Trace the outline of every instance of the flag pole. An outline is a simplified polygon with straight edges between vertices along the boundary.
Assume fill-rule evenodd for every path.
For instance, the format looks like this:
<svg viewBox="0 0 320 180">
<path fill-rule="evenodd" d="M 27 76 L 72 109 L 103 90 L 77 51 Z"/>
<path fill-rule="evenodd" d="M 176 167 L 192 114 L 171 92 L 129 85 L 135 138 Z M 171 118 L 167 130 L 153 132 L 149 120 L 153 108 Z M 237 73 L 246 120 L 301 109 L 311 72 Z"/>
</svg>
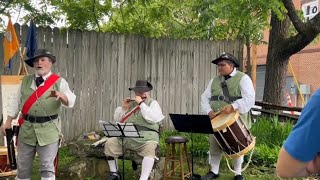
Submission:
<svg viewBox="0 0 320 180">
<path fill-rule="evenodd" d="M 19 53 L 20 51 L 20 59 L 19 66 L 18 75 L 28 75 L 28 71 L 25 63 L 24 62 L 23 58 L 25 55 L 26 51 L 26 47 L 24 47 L 23 50 L 22 54 L 20 50 Z"/>
</svg>

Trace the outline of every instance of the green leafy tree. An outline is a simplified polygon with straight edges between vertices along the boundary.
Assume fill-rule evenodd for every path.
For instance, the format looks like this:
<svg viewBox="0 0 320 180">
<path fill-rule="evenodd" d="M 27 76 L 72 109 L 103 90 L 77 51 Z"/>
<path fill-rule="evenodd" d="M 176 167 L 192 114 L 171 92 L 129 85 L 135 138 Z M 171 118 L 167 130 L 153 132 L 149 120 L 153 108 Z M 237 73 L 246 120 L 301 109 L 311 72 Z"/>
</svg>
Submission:
<svg viewBox="0 0 320 180">
<path fill-rule="evenodd" d="M 59 20 L 66 20 L 65 26 L 70 29 L 91 30 L 101 30 L 101 25 L 106 24 L 112 7 L 112 1 L 108 0 L 101 1 L 99 0 L 80 0 L 82 1 L 76 0 L 52 0 L 52 5 L 56 7 L 56 11 L 54 12 L 56 16 L 60 17 Z"/>
<path fill-rule="evenodd" d="M 1 17 L 13 15 L 13 14 L 18 15 L 16 20 L 19 20 L 23 24 L 29 22 L 30 19 L 33 19 L 36 24 L 43 26 L 54 25 L 55 23 L 56 18 L 57 18 L 54 13 L 49 11 L 50 7 L 50 1 L 46 0 L 39 1 L 37 5 L 32 3 L 30 0 L 0 0 L 0 30 L 4 29 L 6 25 Z"/>
<path fill-rule="evenodd" d="M 272 26 L 269 37 L 268 51 L 266 69 L 266 79 L 265 84 L 264 95 L 263 99 L 264 101 L 276 104 L 281 104 L 284 96 L 284 92 L 283 89 L 285 85 L 286 73 L 288 68 L 289 58 L 294 54 L 300 51 L 314 40 L 315 40 L 320 32 L 320 14 L 318 14 L 310 20 L 305 22 L 299 17 L 298 13 L 295 9 L 293 2 L 290 0 L 282 0 L 287 12 L 283 14 L 286 17 L 283 19 L 279 19 L 276 14 L 272 13 L 270 25 Z M 291 23 L 296 31 L 296 34 L 290 35 L 290 27 Z"/>
</svg>

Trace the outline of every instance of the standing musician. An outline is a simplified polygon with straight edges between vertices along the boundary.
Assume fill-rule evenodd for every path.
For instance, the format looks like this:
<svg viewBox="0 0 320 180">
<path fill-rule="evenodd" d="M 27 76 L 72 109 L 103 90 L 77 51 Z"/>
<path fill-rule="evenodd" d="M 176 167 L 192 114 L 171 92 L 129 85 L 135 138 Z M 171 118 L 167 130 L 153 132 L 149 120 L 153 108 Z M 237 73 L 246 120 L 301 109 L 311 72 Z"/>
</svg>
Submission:
<svg viewBox="0 0 320 180">
<path fill-rule="evenodd" d="M 22 116 L 19 120 L 19 124 L 20 126 L 18 138 L 17 175 L 16 180 L 30 180 L 32 171 L 33 162 L 36 152 L 39 157 L 39 168 L 41 180 L 55 180 L 55 172 L 54 161 L 58 152 L 59 140 L 62 136 L 61 131 L 61 123 L 58 114 L 61 110 L 61 106 L 65 106 L 70 108 L 74 105 L 76 97 L 74 93 L 70 89 L 66 80 L 51 72 L 51 67 L 56 61 L 56 57 L 45 49 L 37 49 L 33 58 L 25 60 L 26 64 L 35 69 L 35 73 L 34 74 L 23 77 L 18 97 L 12 99 L 12 101 L 8 108 L 8 116 L 6 122 L 1 128 L 2 133 L 5 135 L 5 129 L 10 129 L 12 120 L 16 118 L 21 108 Z"/>
<path fill-rule="evenodd" d="M 135 97 L 133 102 L 129 97 L 123 101 L 122 106 L 116 108 L 114 115 L 114 119 L 119 122 L 124 122 L 133 123 L 136 127 L 139 132 L 142 136 L 142 138 L 128 138 L 124 139 L 124 151 L 127 149 L 133 150 L 143 157 L 141 171 L 140 180 L 147 180 L 151 172 L 154 163 L 154 159 L 157 158 L 155 152 L 157 147 L 159 143 L 159 124 L 157 124 L 165 118 L 160 107 L 157 101 L 150 98 L 149 93 L 153 88 L 149 82 L 145 80 L 137 80 L 134 87 L 129 88 L 130 92 L 132 89 L 135 93 Z M 110 170 L 110 172 L 107 178 L 109 180 L 116 180 L 120 179 L 117 169 L 116 161 L 118 157 L 122 155 L 123 150 L 122 149 L 121 140 L 115 137 L 107 139 L 105 146 L 105 154 L 107 158 Z"/>
<path fill-rule="evenodd" d="M 228 53 L 223 53 L 216 59 L 211 62 L 218 66 L 219 75 L 215 78 L 211 79 L 205 90 L 201 96 L 201 111 L 209 115 L 210 119 L 214 118 L 219 110 L 223 113 L 227 113 L 228 114 L 238 110 L 248 129 L 251 127 L 251 118 L 249 113 L 248 113 L 253 106 L 255 102 L 255 93 L 254 89 L 253 84 L 249 76 L 242 72 L 237 71 L 236 67 L 239 67 L 239 63 L 237 59 L 232 55 Z M 202 179 L 207 180 L 215 179 L 219 177 L 219 167 L 222 153 L 223 153 L 212 133 L 209 135 L 210 147 L 210 151 L 211 161 L 209 162 L 211 166 L 211 171 L 206 174 Z M 240 180 L 244 179 L 241 174 L 243 159 L 243 155 L 241 157 L 234 159 L 233 163 L 235 174 L 235 180 Z"/>
</svg>

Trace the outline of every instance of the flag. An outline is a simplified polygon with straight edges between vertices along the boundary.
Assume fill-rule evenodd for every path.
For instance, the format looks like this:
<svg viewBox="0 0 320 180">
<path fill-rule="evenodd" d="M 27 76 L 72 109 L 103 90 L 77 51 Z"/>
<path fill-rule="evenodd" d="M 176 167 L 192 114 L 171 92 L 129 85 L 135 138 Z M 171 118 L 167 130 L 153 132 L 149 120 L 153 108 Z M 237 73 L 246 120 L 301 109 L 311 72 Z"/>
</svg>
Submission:
<svg viewBox="0 0 320 180">
<path fill-rule="evenodd" d="M 27 53 L 26 54 L 28 58 L 32 58 L 34 55 L 34 53 L 37 48 L 36 31 L 36 27 L 32 20 L 31 19 L 30 25 L 28 29 L 28 32 L 26 41 L 25 46 L 27 50 Z"/>
<path fill-rule="evenodd" d="M 8 64 L 7 69 L 11 69 L 12 67 L 12 61 L 13 60 L 9 59 L 9 63 Z"/>
<path fill-rule="evenodd" d="M 15 29 L 14 30 L 14 26 L 12 24 L 10 16 L 9 19 L 8 25 L 5 32 L 4 37 L 3 45 L 4 51 L 4 62 L 6 66 L 11 58 L 12 58 L 19 48 L 19 44 Z"/>
</svg>

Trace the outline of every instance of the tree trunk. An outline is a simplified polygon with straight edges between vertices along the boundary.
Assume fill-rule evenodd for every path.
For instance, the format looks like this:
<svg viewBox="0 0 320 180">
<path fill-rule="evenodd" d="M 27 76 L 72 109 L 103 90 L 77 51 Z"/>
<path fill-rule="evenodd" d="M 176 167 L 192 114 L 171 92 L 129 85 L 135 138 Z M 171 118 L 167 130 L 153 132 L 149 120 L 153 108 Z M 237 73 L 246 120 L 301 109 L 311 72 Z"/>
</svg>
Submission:
<svg viewBox="0 0 320 180">
<path fill-rule="evenodd" d="M 246 71 L 248 75 L 252 78 L 252 68 L 251 59 L 251 55 L 250 40 L 250 36 L 248 33 L 245 37 L 246 41 L 246 50 L 247 54 L 246 65 Z"/>
<path fill-rule="evenodd" d="M 293 1 L 289 0 L 281 0 L 288 11 L 286 16 L 284 20 L 279 20 L 276 15 L 272 12 L 271 19 L 271 27 L 269 39 L 268 51 L 266 67 L 266 73 L 264 93 L 263 101 L 271 103 L 277 105 L 281 105 L 285 97 L 284 94 L 284 90 L 287 70 L 290 56 L 298 52 L 313 41 L 317 37 L 320 32 L 320 14 L 318 14 L 310 20 L 306 22 L 303 22 L 296 13 Z M 297 30 L 297 34 L 291 37 L 288 37 L 288 34 L 290 22 L 292 22 L 293 26 Z"/>
<path fill-rule="evenodd" d="M 289 59 L 289 57 L 283 56 L 282 51 L 283 43 L 287 36 L 289 28 L 290 22 L 288 16 L 282 21 L 278 20 L 275 14 L 272 14 L 271 19 L 271 25 L 272 29 L 270 31 L 268 51 L 266 66 L 266 70 L 265 83 L 263 101 L 271 103 L 277 105 L 281 105 L 283 101 L 284 97 L 284 93 L 283 89 L 285 86 L 286 77 Z"/>
<path fill-rule="evenodd" d="M 283 88 L 284 90 L 286 80 L 286 76 L 288 65 L 288 59 L 283 59 L 279 58 L 276 53 L 268 53 L 267 60 L 266 71 L 264 92 L 263 101 L 278 105 L 283 105 L 284 99 L 285 98 Z"/>
</svg>

